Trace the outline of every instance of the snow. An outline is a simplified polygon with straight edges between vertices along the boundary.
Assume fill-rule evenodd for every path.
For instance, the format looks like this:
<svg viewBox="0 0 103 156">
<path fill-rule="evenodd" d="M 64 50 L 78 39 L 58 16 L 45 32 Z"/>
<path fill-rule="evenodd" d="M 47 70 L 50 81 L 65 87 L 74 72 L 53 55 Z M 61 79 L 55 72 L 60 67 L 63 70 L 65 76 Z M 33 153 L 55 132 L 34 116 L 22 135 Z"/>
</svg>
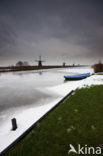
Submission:
<svg viewBox="0 0 103 156">
<path fill-rule="evenodd" d="M 70 81 L 64 84 L 48 88 L 46 88 L 50 91 L 52 91 L 56 93 L 58 92 L 58 94 L 65 96 L 66 94 L 72 90 L 74 90 L 78 88 L 85 87 L 85 86 L 98 85 L 103 84 L 103 76 L 99 75 L 92 75 L 92 76 L 82 80 L 78 81 Z"/>
<path fill-rule="evenodd" d="M 92 75 L 92 76 L 87 78 L 83 80 L 77 81 L 69 81 L 62 84 L 57 85 L 48 87 L 48 85 L 45 89 L 45 91 L 50 92 L 51 92 L 55 93 L 59 95 L 55 101 L 53 98 L 53 101 L 37 107 L 33 108 L 29 108 L 25 110 L 22 110 L 22 112 L 16 113 L 11 116 L 9 117 L 5 124 L 3 124 L 0 128 L 0 152 L 1 152 L 5 149 L 20 136 L 31 126 L 43 116 L 50 110 L 65 96 L 72 90 L 74 90 L 78 88 L 84 87 L 87 85 L 89 86 L 94 85 L 98 85 L 103 84 L 103 75 Z M 14 116 L 14 115 L 17 120 L 18 127 L 16 131 L 11 131 L 11 118 L 15 117 Z M 66 69 L 65 72 L 72 72 L 83 73 L 84 69 L 77 69 L 77 67 L 74 71 L 74 69 Z M 90 68 L 85 72 L 89 72 L 93 73 L 93 70 Z M 64 71 L 63 69 L 59 69 L 59 71 Z"/>
<path fill-rule="evenodd" d="M 0 152 L 1 152 L 13 142 L 22 134 L 34 123 L 49 111 L 60 99 L 60 98 L 56 100 L 51 103 L 48 104 L 43 106 L 40 106 L 36 108 L 27 110 L 22 112 L 22 113 L 15 115 L 15 116 L 17 120 L 18 127 L 16 131 L 11 131 L 11 124 L 10 122 L 12 121 L 8 120 L 8 121 L 0 130 Z"/>
</svg>

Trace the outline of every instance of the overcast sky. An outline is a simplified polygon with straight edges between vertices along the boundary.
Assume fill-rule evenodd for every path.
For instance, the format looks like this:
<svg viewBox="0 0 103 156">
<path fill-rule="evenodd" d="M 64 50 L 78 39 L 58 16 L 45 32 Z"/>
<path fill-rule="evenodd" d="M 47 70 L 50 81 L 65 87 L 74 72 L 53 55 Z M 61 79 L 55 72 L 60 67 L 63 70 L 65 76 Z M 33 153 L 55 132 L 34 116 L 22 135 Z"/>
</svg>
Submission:
<svg viewBox="0 0 103 156">
<path fill-rule="evenodd" d="M 103 0 L 0 0 L 0 65 L 15 64 L 19 60 L 27 61 L 31 64 L 36 64 L 35 59 L 37 59 L 40 54 L 44 60 L 46 60 L 45 64 L 62 64 L 63 60 L 68 64 L 74 64 L 72 63 L 81 64 L 92 64 L 97 62 L 103 58 Z"/>
</svg>

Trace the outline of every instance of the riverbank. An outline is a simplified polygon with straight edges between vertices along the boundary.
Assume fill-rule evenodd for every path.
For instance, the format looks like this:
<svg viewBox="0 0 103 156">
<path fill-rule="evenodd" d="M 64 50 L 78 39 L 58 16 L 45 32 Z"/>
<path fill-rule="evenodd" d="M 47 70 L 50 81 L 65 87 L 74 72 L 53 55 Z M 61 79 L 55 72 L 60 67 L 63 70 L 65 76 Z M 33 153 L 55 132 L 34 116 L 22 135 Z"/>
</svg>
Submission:
<svg viewBox="0 0 103 156">
<path fill-rule="evenodd" d="M 73 144 L 76 148 L 78 143 L 82 145 L 86 145 L 95 147 L 101 145 L 102 143 L 103 137 L 103 117 L 102 119 L 103 111 L 103 85 L 99 86 L 95 86 L 79 89 L 81 90 L 76 90 L 75 94 L 68 98 L 53 111 L 46 116 L 42 121 L 37 123 L 35 128 L 31 131 L 29 135 L 26 136 L 24 140 L 23 140 L 17 144 L 11 149 L 4 154 L 6 156 L 29 156 L 35 155 L 42 156 L 55 156 L 59 155 L 64 156 L 68 155 L 69 145 L 69 144 Z M 99 97 L 98 95 L 99 92 Z"/>
<path fill-rule="evenodd" d="M 79 65 L 75 66 L 77 65 L 73 66 L 66 66 L 58 65 L 54 65 L 40 66 L 34 66 L 28 65 L 30 66 L 14 66 L 0 67 L 0 72 L 9 72 L 22 71 L 36 70 L 45 69 L 53 69 L 58 68 L 56 69 L 61 68 L 65 68 L 63 69 L 67 68 L 78 67 L 90 67 L 85 65 L 81 65 L 77 66 Z"/>
</svg>

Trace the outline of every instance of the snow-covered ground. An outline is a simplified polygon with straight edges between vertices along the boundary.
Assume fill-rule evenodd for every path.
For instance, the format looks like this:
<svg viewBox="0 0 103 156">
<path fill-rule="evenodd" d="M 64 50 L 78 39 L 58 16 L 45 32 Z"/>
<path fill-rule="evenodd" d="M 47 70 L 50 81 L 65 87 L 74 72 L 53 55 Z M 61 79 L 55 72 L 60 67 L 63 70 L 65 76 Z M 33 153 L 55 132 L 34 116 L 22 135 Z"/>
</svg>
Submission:
<svg viewBox="0 0 103 156">
<path fill-rule="evenodd" d="M 90 68 L 72 68 L 70 69 L 65 69 L 49 70 L 49 76 L 51 76 L 49 80 L 48 74 L 44 75 L 44 79 L 41 80 L 41 76 L 39 75 L 34 75 L 33 79 L 37 79 L 38 80 L 40 85 L 38 85 L 32 80 L 32 84 L 28 84 L 27 78 L 28 78 L 32 79 L 31 76 L 22 77 L 18 77 L 14 75 L 14 78 L 10 75 L 6 76 L 4 74 L 1 80 L 0 87 L 0 88 L 5 90 L 6 89 L 4 84 L 6 83 L 6 86 L 10 87 L 10 92 L 11 92 L 15 91 L 14 86 L 19 92 L 19 89 L 26 94 L 26 98 L 23 92 L 23 95 L 27 100 L 30 96 L 29 92 L 35 93 L 38 89 L 38 93 L 45 93 L 46 95 L 50 94 L 54 97 L 49 99 L 44 96 L 44 100 L 40 100 L 40 104 L 42 101 L 43 105 L 37 104 L 39 105 L 34 106 L 33 104 L 29 107 L 28 105 L 19 108 L 17 104 L 16 106 L 18 111 L 14 109 L 12 109 L 12 104 L 8 111 L 5 108 L 2 113 L 1 111 L 1 117 L 5 119 L 5 115 L 6 117 L 6 121 L 4 120 L 0 126 L 0 153 L 21 135 L 33 124 L 44 115 L 51 109 L 65 96 L 72 90 L 74 90 L 77 88 L 85 87 L 87 85 L 96 85 L 103 84 L 103 75 L 94 75 L 83 80 L 77 81 L 70 81 L 64 82 L 63 74 L 67 74 L 84 73 L 89 72 L 93 73 L 93 70 Z M 11 131 L 11 119 L 16 116 L 18 127 L 16 131 Z M 16 85 L 11 87 L 12 81 L 16 81 L 17 83 Z M 26 88 L 21 84 L 25 81 Z M 55 73 L 53 78 L 52 72 L 56 72 L 56 76 Z M 25 92 L 25 88 L 26 90 L 28 87 L 29 93 L 28 91 Z M 37 93 L 36 95 L 39 100 L 39 97 Z M 33 86 L 35 89 L 34 92 L 33 92 Z M 60 76 L 62 76 L 62 77 L 59 81 Z M 21 99 L 21 96 L 17 97 Z M 31 102 L 31 100 L 27 102 Z M 14 102 L 12 101 L 10 100 L 10 102 Z M 58 73 L 61 72 L 62 74 Z M 25 99 L 24 101 L 21 102 L 25 102 Z M 17 81 L 18 79 L 19 83 Z M 34 82 L 34 87 L 33 85 Z M 9 94 L 4 94 L 7 95 Z M 16 93 L 15 96 L 17 95 Z M 4 103 L 3 99 L 2 100 Z M 32 101 L 33 102 L 33 98 Z"/>
</svg>

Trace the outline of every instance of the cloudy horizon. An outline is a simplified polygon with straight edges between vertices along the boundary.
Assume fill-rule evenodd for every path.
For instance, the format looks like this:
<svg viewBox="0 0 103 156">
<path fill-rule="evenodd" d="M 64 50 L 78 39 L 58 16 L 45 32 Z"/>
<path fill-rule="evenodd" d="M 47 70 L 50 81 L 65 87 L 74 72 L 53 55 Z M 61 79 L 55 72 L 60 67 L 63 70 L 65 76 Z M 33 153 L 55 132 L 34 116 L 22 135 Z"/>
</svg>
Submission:
<svg viewBox="0 0 103 156">
<path fill-rule="evenodd" d="M 41 55 L 46 62 L 43 64 L 62 64 L 64 61 L 68 64 L 92 64 L 97 63 L 100 59 L 102 62 L 103 54 L 103 21 L 103 1 L 101 0 L 58 0 L 17 0 L 1 0 L 0 3 L 0 65 L 11 65 L 15 63 L 20 60 L 27 61 L 31 64 L 36 64 L 35 60 Z"/>
</svg>

